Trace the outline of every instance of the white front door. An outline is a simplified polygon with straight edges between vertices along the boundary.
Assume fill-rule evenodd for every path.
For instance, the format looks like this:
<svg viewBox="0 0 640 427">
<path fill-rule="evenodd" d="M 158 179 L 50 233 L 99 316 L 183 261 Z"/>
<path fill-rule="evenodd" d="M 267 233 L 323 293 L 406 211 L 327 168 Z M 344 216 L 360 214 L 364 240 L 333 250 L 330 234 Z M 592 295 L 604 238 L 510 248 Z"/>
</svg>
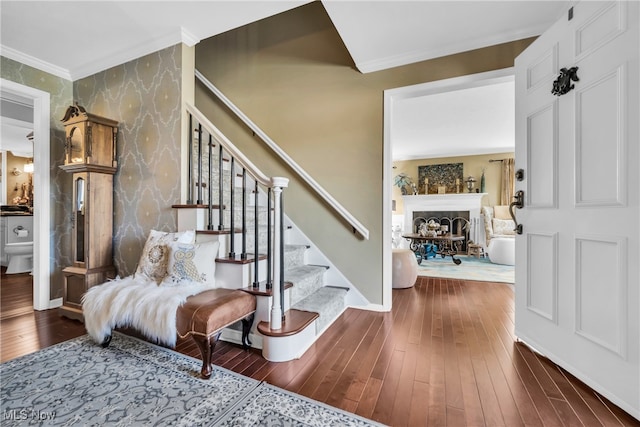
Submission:
<svg viewBox="0 0 640 427">
<path fill-rule="evenodd" d="M 639 102 L 640 2 L 600 2 L 582 1 L 516 59 L 516 169 L 524 169 L 524 179 L 516 182 L 516 190 L 524 191 L 524 208 L 515 210 L 524 232 L 516 237 L 516 336 L 558 364 L 640 420 L 640 276 L 639 227 L 640 163 Z M 551 94 L 554 81 L 563 67 L 578 67 L 574 90 L 562 95 Z"/>
</svg>

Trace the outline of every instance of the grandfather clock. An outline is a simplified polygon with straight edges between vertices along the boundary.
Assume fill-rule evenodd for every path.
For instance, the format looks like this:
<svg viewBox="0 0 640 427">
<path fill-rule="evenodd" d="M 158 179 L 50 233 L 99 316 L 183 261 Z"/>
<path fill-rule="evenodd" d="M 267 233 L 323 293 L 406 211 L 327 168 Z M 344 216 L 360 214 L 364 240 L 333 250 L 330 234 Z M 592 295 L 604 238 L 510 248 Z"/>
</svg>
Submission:
<svg viewBox="0 0 640 427">
<path fill-rule="evenodd" d="M 81 298 L 90 287 L 103 283 L 116 276 L 113 264 L 113 177 L 117 169 L 115 153 L 118 122 L 88 113 L 83 107 L 76 104 L 68 108 L 63 119 L 66 137 L 65 148 L 65 163 L 59 167 L 72 175 L 72 265 L 63 269 L 64 283 L 63 305 L 60 309 L 61 315 L 83 321 Z"/>
</svg>

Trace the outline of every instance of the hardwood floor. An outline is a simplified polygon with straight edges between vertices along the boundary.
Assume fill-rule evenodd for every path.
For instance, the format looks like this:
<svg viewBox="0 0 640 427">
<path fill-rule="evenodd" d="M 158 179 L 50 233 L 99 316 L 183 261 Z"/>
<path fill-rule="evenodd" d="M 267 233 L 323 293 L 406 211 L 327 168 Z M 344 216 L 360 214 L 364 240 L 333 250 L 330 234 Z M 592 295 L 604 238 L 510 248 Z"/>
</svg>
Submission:
<svg viewBox="0 0 640 427">
<path fill-rule="evenodd" d="M 395 426 L 574 426 L 639 426 L 639 422 L 554 364 L 514 340 L 514 306 L 512 286 L 504 284 L 418 277 L 416 287 L 393 291 L 393 311 L 385 313 L 348 309 L 301 359 L 284 363 L 272 363 L 264 360 L 256 349 L 246 352 L 236 345 L 220 342 L 214 355 L 215 364 L 383 423 Z M 79 322 L 59 317 L 56 310 L 35 313 L 31 310 L 30 275 L 10 276 L 2 275 L 0 337 L 2 362 L 83 334 L 85 327 Z M 199 357 L 198 348 L 189 340 L 180 340 L 176 349 L 190 356 Z"/>
</svg>

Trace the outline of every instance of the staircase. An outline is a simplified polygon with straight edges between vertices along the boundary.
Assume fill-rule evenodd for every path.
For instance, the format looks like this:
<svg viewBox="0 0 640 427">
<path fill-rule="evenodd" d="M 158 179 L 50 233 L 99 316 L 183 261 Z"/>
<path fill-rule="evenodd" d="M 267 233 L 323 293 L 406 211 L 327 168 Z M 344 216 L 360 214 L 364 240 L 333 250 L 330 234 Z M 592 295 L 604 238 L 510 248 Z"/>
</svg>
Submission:
<svg viewBox="0 0 640 427">
<path fill-rule="evenodd" d="M 187 105 L 190 120 L 189 149 L 188 203 L 172 206 L 178 211 L 178 230 L 196 229 L 199 241 L 215 239 L 220 242 L 220 251 L 216 263 L 216 286 L 228 288 L 240 288 L 256 295 L 258 305 L 250 339 L 254 347 L 262 349 L 264 357 L 271 361 L 285 361 L 300 357 L 322 333 L 346 309 L 350 293 L 358 300 L 363 299 L 359 293 L 332 265 L 311 243 L 284 214 L 284 191 L 288 183 L 286 178 L 270 178 L 263 175 L 197 108 Z M 221 339 L 241 343 L 240 325 L 232 325 L 223 332 Z"/>
</svg>

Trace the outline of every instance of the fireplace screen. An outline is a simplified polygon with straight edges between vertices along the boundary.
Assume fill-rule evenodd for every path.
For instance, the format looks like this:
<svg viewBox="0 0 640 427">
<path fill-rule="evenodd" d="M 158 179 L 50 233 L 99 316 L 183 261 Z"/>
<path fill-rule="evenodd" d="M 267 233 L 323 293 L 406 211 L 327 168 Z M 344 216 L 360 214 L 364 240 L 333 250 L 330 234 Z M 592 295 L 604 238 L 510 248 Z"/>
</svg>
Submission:
<svg viewBox="0 0 640 427">
<path fill-rule="evenodd" d="M 469 217 L 469 211 L 413 211 L 413 233 L 420 233 L 420 228 L 422 224 L 427 224 L 432 220 L 440 225 L 440 228 L 437 230 L 438 234 L 450 234 L 456 236 L 465 236 L 461 250 L 466 251 L 469 238 L 470 226 Z"/>
</svg>

